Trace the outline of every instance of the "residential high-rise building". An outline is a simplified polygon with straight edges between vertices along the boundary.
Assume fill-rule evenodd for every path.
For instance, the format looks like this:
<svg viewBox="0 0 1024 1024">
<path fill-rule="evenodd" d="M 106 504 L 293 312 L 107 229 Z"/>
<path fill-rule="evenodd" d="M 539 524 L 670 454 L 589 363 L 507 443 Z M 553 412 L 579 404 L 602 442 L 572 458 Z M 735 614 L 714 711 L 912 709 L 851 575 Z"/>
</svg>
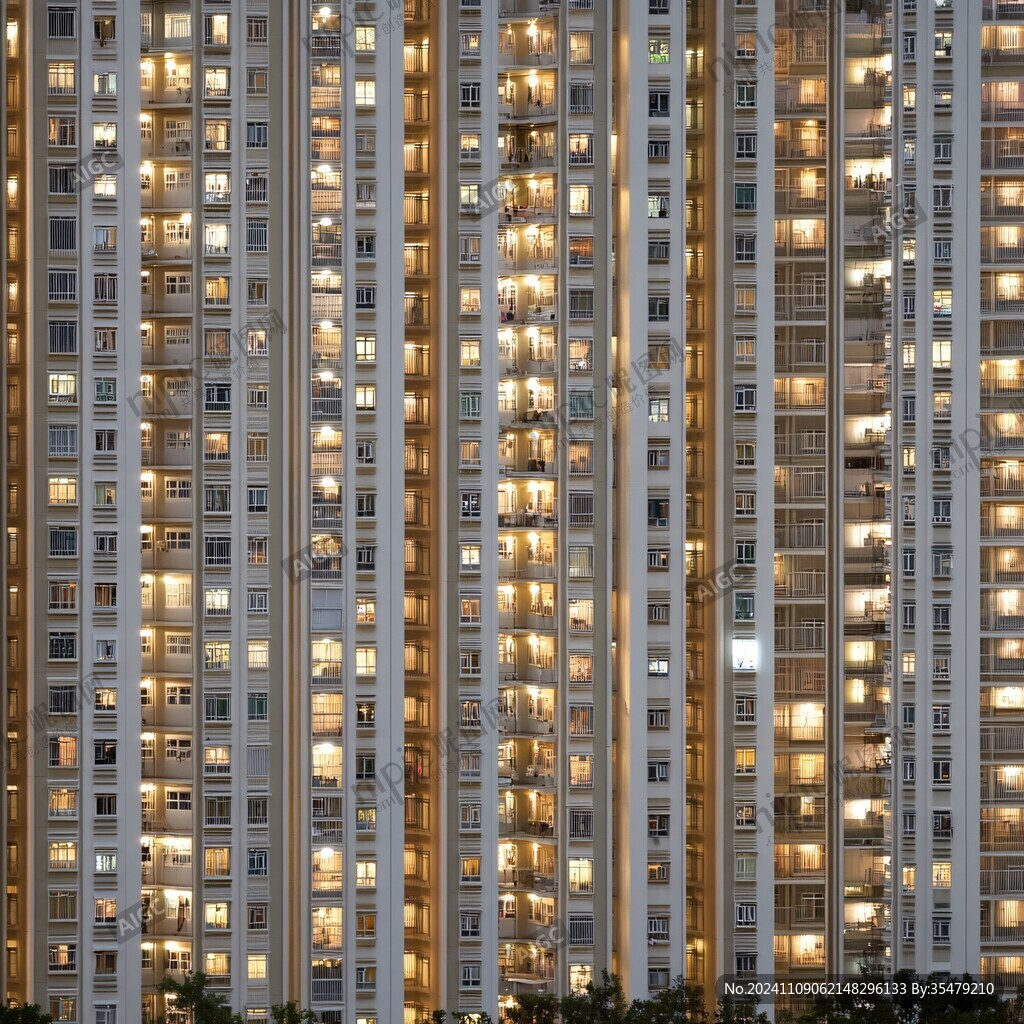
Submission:
<svg viewBox="0 0 1024 1024">
<path fill-rule="evenodd" d="M 5 274 L 4 653 L 2 991 L 71 1024 L 184 1021 L 159 984 L 197 971 L 250 1023 L 292 998 L 330 1024 L 419 1024 L 435 1008 L 498 1015 L 524 992 L 567 993 L 611 970 L 640 998 L 684 978 L 711 991 L 722 975 L 812 978 L 863 970 L 969 971 L 1011 992 L 1024 978 L 1024 236 L 1024 3 L 1016 0 L 216 0 L 0 0 L 6 27 Z"/>
</svg>

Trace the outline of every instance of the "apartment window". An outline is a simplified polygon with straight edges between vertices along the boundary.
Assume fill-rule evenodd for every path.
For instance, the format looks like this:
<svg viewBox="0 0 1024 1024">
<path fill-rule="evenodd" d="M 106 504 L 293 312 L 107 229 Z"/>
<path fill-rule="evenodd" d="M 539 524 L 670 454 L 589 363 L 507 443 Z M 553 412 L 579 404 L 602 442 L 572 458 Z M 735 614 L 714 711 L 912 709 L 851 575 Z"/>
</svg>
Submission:
<svg viewBox="0 0 1024 1024">
<path fill-rule="evenodd" d="M 735 516 L 756 516 L 756 492 L 736 490 L 735 495 Z"/>
<path fill-rule="evenodd" d="M 73 62 L 51 62 L 48 66 L 48 84 L 47 91 L 49 95 L 54 96 L 61 95 L 72 96 L 76 95 L 76 69 Z"/>
<path fill-rule="evenodd" d="M 169 789 L 165 791 L 165 808 L 169 811 L 189 811 L 192 807 L 192 793 L 190 789 L 183 790 Z"/>
<path fill-rule="evenodd" d="M 569 189 L 569 216 L 591 216 L 593 205 L 593 190 L 591 185 L 584 185 L 570 184 Z"/>
<path fill-rule="evenodd" d="M 915 548 L 909 547 L 902 548 L 902 569 L 904 578 L 913 578 L 916 572 L 916 552 Z"/>
<path fill-rule="evenodd" d="M 752 212 L 757 210 L 757 187 L 755 183 L 737 183 L 734 187 L 734 203 L 736 211 L 741 212 Z"/>
<path fill-rule="evenodd" d="M 952 548 L 944 547 L 937 547 L 932 550 L 931 558 L 932 560 L 932 576 L 935 578 L 952 578 L 952 559 L 953 557 Z"/>
<path fill-rule="evenodd" d="M 752 82 L 737 82 L 735 93 L 735 106 L 739 109 L 751 109 L 756 108 L 756 83 Z"/>
<path fill-rule="evenodd" d="M 756 697 L 750 696 L 738 696 L 735 698 L 734 719 L 737 724 L 750 724 L 756 722 Z"/>
<path fill-rule="evenodd" d="M 479 110 L 481 106 L 481 83 L 477 81 L 465 81 L 459 83 L 459 101 L 461 110 Z"/>
<path fill-rule="evenodd" d="M 246 252 L 251 253 L 269 253 L 269 230 L 268 221 L 263 218 L 247 218 L 246 225 Z"/>
<path fill-rule="evenodd" d="M 48 291 L 48 301 L 53 302 L 77 302 L 77 290 L 78 276 L 76 270 L 49 270 L 47 275 Z"/>
<path fill-rule="evenodd" d="M 735 139 L 735 158 L 739 160 L 756 160 L 757 156 L 757 137 L 756 133 L 749 133 L 741 132 L 736 134 Z"/>
<path fill-rule="evenodd" d="M 648 838 L 668 838 L 670 833 L 670 822 L 668 813 L 648 813 Z"/>
<path fill-rule="evenodd" d="M 648 402 L 649 410 L 648 416 L 649 422 L 656 423 L 666 423 L 670 421 L 669 410 L 669 404 L 670 400 L 667 398 L 650 398 Z"/>
<path fill-rule="evenodd" d="M 248 17 L 246 24 L 246 36 L 248 45 L 261 47 L 268 45 L 269 34 L 268 33 L 268 19 L 265 17 Z"/>
<path fill-rule="evenodd" d="M 269 145 L 269 127 L 267 122 L 247 122 L 246 129 L 246 147 L 250 149 L 266 149 Z"/>
<path fill-rule="evenodd" d="M 592 789 L 594 785 L 594 760 L 593 755 L 579 755 L 571 754 L 569 760 L 569 784 L 572 789 Z"/>
<path fill-rule="evenodd" d="M 47 12 L 48 39 L 75 39 L 77 35 L 76 15 L 77 11 L 72 7 L 48 7 Z"/>
<path fill-rule="evenodd" d="M 668 708 L 649 708 L 647 714 L 647 726 L 649 730 L 667 730 L 669 726 L 670 712 Z"/>
<path fill-rule="evenodd" d="M 935 498 L 932 502 L 932 522 L 935 524 L 951 524 L 952 520 L 952 498 Z"/>
<path fill-rule="evenodd" d="M 570 64 L 593 64 L 593 31 L 574 31 L 569 33 Z"/>
<path fill-rule="evenodd" d="M 594 889 L 593 860 L 589 858 L 569 858 L 569 894 L 586 894 L 593 893 Z"/>
<path fill-rule="evenodd" d="M 754 600 L 754 594 L 751 592 L 739 592 L 734 595 L 734 621 L 753 621 L 755 617 Z"/>
<path fill-rule="evenodd" d="M 649 117 L 655 118 L 666 118 L 670 116 L 670 91 L 666 88 L 650 88 L 648 109 Z"/>
<path fill-rule="evenodd" d="M 735 924 L 737 928 L 752 928 L 756 927 L 757 921 L 757 905 L 754 903 L 745 903 L 737 903 L 735 907 Z"/>
<path fill-rule="evenodd" d="M 757 389 L 755 384 L 746 384 L 744 385 L 738 385 L 734 387 L 734 410 L 737 412 L 752 412 L 756 411 L 757 405 Z"/>
<path fill-rule="evenodd" d="M 735 236 L 735 262 L 755 262 L 756 258 L 756 245 L 757 237 L 755 232 L 737 232 Z"/>
<path fill-rule="evenodd" d="M 570 82 L 570 114 L 593 113 L 593 104 L 594 88 L 592 82 Z"/>
<path fill-rule="evenodd" d="M 913 631 L 916 627 L 916 602 L 912 601 L 904 601 L 902 605 L 902 622 L 904 631 Z"/>
</svg>

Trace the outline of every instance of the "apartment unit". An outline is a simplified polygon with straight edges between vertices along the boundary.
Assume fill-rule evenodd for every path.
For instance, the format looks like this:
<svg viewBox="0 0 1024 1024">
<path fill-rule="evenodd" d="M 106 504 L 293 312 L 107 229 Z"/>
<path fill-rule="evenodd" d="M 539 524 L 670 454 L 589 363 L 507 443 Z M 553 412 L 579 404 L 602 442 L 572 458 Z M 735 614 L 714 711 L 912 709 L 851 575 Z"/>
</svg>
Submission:
<svg viewBox="0 0 1024 1024">
<path fill-rule="evenodd" d="M 1024 7 L 1018 0 L 472 0 L 302 4 L 271 0 L 5 0 L 6 247 L 4 624 L 4 991 L 73 1024 L 182 1018 L 158 985 L 197 971 L 249 1022 L 267 1021 L 271 1004 L 294 998 L 327 1022 L 422 1021 L 435 1007 L 496 1016 L 524 993 L 572 991 L 612 969 L 633 997 L 729 974 L 806 978 L 867 969 L 974 972 L 1012 991 L 1024 974 L 1022 804 L 1021 421 Z"/>
</svg>

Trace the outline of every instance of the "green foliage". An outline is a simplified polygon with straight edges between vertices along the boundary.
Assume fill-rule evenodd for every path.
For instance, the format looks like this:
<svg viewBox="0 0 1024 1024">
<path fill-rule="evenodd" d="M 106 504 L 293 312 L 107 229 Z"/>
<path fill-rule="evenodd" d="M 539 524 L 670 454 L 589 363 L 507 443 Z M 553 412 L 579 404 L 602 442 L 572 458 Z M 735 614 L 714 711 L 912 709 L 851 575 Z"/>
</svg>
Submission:
<svg viewBox="0 0 1024 1024">
<path fill-rule="evenodd" d="M 925 988 L 924 994 L 911 991 L 894 995 L 848 995 L 820 998 L 816 1000 L 810 1013 L 799 1018 L 798 1024 L 1024 1024 L 1024 999 L 1021 992 L 1013 1000 L 1004 1000 L 998 995 L 973 992 L 928 991 L 929 985 L 947 980 L 934 975 L 917 982 Z M 896 973 L 892 980 L 906 982 L 909 987 L 916 979 L 912 973 L 904 971 Z M 966 973 L 960 980 L 969 984 L 973 979 Z"/>
<path fill-rule="evenodd" d="M 35 1004 L 28 1004 L 21 1006 L 8 1005 L 0 1006 L 0 1024 L 52 1024 L 52 1017 L 47 1013 L 43 1013 L 40 1007 Z"/>
<path fill-rule="evenodd" d="M 517 997 L 517 1004 L 507 1011 L 509 1024 L 769 1024 L 766 1014 L 755 1014 L 752 1009 L 726 1001 L 721 1002 L 714 1017 L 708 1012 L 702 990 L 686 984 L 681 977 L 668 989 L 649 999 L 628 1001 L 619 976 L 604 972 L 599 983 L 590 983 L 585 990 L 560 998 L 551 994 L 524 994 Z M 446 1017 L 444 1011 L 435 1011 L 430 1020 L 432 1024 L 444 1024 Z M 481 1023 L 491 1020 L 484 1014 Z"/>
<path fill-rule="evenodd" d="M 631 1024 L 632 1008 L 626 999 L 620 978 L 604 971 L 599 985 L 590 982 L 583 992 L 569 995 L 561 1000 L 560 1012 L 562 1024 Z"/>
<path fill-rule="evenodd" d="M 518 997 L 518 1005 L 510 1009 L 507 1015 L 511 1024 L 556 1024 L 560 1008 L 560 1001 L 556 996 L 548 994 L 538 995 L 525 994 Z"/>
<path fill-rule="evenodd" d="M 524 994 L 517 997 L 517 1004 L 506 1012 L 509 1024 L 769 1024 L 769 1017 L 752 1003 L 720 998 L 713 1012 L 708 1008 L 703 991 L 678 978 L 673 986 L 648 999 L 627 1001 L 620 978 L 605 971 L 599 984 L 590 983 L 585 990 L 561 998 L 551 994 Z M 1024 986 L 1010 999 L 975 992 L 968 994 L 940 991 L 924 994 L 858 996 L 846 995 L 816 999 L 809 1012 L 796 1014 L 781 1007 L 775 1015 L 777 1024 L 1024 1024 Z M 436 1011 L 429 1019 L 430 1024 L 445 1024 L 446 1020 L 466 1024 L 467 1016 Z M 890 980 L 905 982 L 908 987 L 917 979 L 909 972 L 899 972 Z M 946 980 L 934 975 L 917 983 L 925 987 Z M 490 1024 L 490 1018 L 483 1014 L 480 1022 Z M 969 974 L 959 980 L 971 983 Z"/>
<path fill-rule="evenodd" d="M 311 1010 L 301 1010 L 299 1006 L 294 1000 L 284 1004 L 276 1004 L 271 1007 L 271 1016 L 275 1024 L 316 1024 L 316 1016 Z"/>
<path fill-rule="evenodd" d="M 202 972 L 187 974 L 182 982 L 166 976 L 157 987 L 160 992 L 173 997 L 176 1008 L 183 1010 L 189 1015 L 190 1024 L 243 1024 L 241 1015 L 232 1013 L 224 997 L 219 994 L 207 991 L 207 976 Z"/>
</svg>

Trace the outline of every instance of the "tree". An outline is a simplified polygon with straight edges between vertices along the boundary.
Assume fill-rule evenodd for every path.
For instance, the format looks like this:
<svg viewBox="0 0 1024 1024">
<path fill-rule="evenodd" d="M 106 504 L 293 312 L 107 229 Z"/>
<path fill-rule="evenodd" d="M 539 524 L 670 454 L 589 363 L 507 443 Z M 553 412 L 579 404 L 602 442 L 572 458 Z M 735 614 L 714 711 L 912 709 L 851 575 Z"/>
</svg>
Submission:
<svg viewBox="0 0 1024 1024">
<path fill-rule="evenodd" d="M 634 1002 L 630 1024 L 710 1024 L 711 1019 L 706 1007 L 703 991 L 698 987 L 687 985 L 683 977 L 679 976 L 671 987 L 661 991 L 651 998 Z M 735 1014 L 722 1018 L 720 1024 L 740 1024 L 740 1020 Z"/>
<path fill-rule="evenodd" d="M 561 1000 L 561 1018 L 564 1024 L 629 1024 L 632 1009 L 626 998 L 620 978 L 603 970 L 600 984 L 589 983 L 583 992 L 568 995 Z"/>
<path fill-rule="evenodd" d="M 916 1019 L 907 1024 L 1006 1024 L 1011 1020 L 1009 1003 L 1003 1001 L 999 995 L 973 992 L 969 988 L 964 992 L 929 992 L 919 999 Z M 970 985 L 972 977 L 965 973 L 960 980 Z M 932 974 L 926 983 L 945 981 Z"/>
<path fill-rule="evenodd" d="M 4 1006 L 0 1006 L 0 1024 L 52 1024 L 52 1018 L 48 1013 L 43 1013 L 40 1007 L 35 1004 L 28 1004 L 17 1006 L 9 1003 Z"/>
<path fill-rule="evenodd" d="M 311 1010 L 301 1010 L 299 1006 L 294 1000 L 284 1004 L 276 1004 L 271 1007 L 271 1016 L 275 1024 L 316 1024 L 316 1016 Z"/>
<path fill-rule="evenodd" d="M 484 1012 L 462 1013 L 456 1012 L 452 1014 L 456 1024 L 493 1024 L 493 1019 L 488 1013 Z M 448 1018 L 447 1011 L 438 1009 L 433 1011 L 425 1024 L 445 1024 Z"/>
<path fill-rule="evenodd" d="M 552 994 L 534 995 L 525 994 L 517 997 L 517 1004 L 509 1009 L 507 1015 L 511 1024 L 557 1024 L 559 1009 L 559 999 Z"/>
<path fill-rule="evenodd" d="M 188 1014 L 191 1024 L 242 1024 L 241 1015 L 232 1013 L 223 996 L 207 991 L 207 976 L 204 972 L 185 973 L 183 982 L 179 982 L 170 977 L 165 977 L 158 986 L 158 990 L 166 996 L 172 997 L 176 1009 L 184 1011 Z"/>
<path fill-rule="evenodd" d="M 748 1001 L 737 1001 L 727 995 L 719 1000 L 714 1016 L 715 1024 L 769 1024 L 769 1018 L 767 1014 L 756 1010 L 756 1004 Z"/>
</svg>

